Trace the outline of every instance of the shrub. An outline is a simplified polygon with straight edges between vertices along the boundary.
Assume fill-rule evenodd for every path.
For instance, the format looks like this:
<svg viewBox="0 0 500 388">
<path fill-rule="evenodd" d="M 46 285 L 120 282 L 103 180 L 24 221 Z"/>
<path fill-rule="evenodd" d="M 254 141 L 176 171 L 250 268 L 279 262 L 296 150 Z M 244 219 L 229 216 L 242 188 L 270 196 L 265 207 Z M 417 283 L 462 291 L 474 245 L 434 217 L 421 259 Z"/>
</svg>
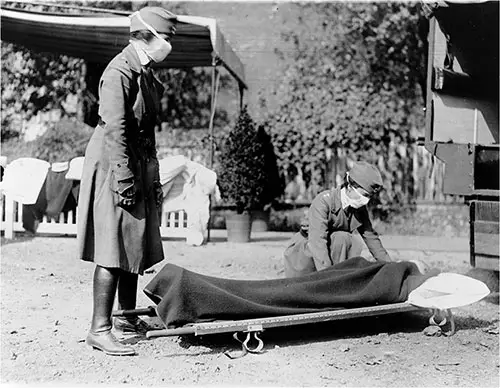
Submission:
<svg viewBox="0 0 500 388">
<path fill-rule="evenodd" d="M 219 153 L 218 182 L 222 200 L 236 207 L 236 211 L 240 214 L 246 211 L 262 208 L 265 204 L 266 198 L 265 189 L 267 178 L 266 172 L 264 147 L 258 138 L 254 123 L 248 112 L 246 106 L 241 111 L 235 126 L 223 140 Z"/>
<path fill-rule="evenodd" d="M 92 128 L 80 122 L 71 119 L 65 118 L 54 124 L 53 127 L 48 129 L 44 134 L 32 141 L 32 157 L 44 160 L 51 163 L 56 162 L 68 161 L 79 156 L 84 156 L 87 144 L 93 132 Z"/>
</svg>

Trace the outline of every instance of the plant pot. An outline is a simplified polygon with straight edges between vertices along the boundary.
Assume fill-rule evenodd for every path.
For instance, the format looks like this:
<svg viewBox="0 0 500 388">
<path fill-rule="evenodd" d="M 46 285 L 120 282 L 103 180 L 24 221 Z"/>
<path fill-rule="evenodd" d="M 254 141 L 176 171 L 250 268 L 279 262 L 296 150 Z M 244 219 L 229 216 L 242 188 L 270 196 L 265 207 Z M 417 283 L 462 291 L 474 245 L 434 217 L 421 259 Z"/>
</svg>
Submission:
<svg viewBox="0 0 500 388">
<path fill-rule="evenodd" d="M 226 226 L 228 237 L 228 242 L 249 242 L 251 233 L 251 214 L 247 213 L 240 214 L 231 212 L 226 215 Z"/>
<path fill-rule="evenodd" d="M 268 231 L 269 228 L 270 212 L 269 210 L 253 210 L 252 213 L 252 222 L 251 231 L 254 232 L 264 232 Z"/>
</svg>

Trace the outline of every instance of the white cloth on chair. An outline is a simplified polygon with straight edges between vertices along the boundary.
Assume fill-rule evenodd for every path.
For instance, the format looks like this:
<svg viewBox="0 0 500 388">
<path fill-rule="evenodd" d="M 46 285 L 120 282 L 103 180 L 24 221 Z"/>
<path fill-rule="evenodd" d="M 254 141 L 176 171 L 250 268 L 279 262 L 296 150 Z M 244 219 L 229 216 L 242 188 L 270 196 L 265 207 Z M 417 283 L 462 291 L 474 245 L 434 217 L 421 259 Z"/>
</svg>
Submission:
<svg viewBox="0 0 500 388">
<path fill-rule="evenodd" d="M 163 211 L 171 212 L 175 211 L 184 210 L 187 215 L 188 232 L 187 243 L 198 246 L 202 244 L 207 234 L 209 217 L 210 195 L 216 192 L 216 183 L 217 177 L 215 172 L 198 163 L 192 161 L 180 155 L 160 159 L 160 180 L 164 194 Z"/>
<path fill-rule="evenodd" d="M 69 168 L 65 178 L 69 180 L 81 180 L 83 169 L 84 159 L 86 158 L 82 157 L 74 157 L 69 163 Z"/>
<path fill-rule="evenodd" d="M 36 158 L 20 158 L 9 163 L 5 169 L 3 180 L 0 187 L 4 194 L 12 196 L 15 201 L 26 205 L 35 204 L 41 189 L 46 179 L 48 171 L 51 165 L 47 162 Z"/>
<path fill-rule="evenodd" d="M 185 209 L 188 216 L 188 221 L 189 235 L 187 241 L 188 244 L 198 246 L 202 244 L 207 234 L 210 211 L 210 195 L 215 192 L 217 176 L 215 172 L 198 163 L 190 161 L 188 164 L 188 170 L 190 174 L 190 184 L 186 196 L 186 205 Z"/>
<path fill-rule="evenodd" d="M 160 175 L 160 182 L 162 186 L 164 198 L 163 203 L 163 210 L 169 212 L 184 210 L 186 194 L 186 187 L 189 183 L 189 174 L 187 171 L 187 165 L 188 159 L 181 155 L 167 157 L 159 161 Z"/>
</svg>

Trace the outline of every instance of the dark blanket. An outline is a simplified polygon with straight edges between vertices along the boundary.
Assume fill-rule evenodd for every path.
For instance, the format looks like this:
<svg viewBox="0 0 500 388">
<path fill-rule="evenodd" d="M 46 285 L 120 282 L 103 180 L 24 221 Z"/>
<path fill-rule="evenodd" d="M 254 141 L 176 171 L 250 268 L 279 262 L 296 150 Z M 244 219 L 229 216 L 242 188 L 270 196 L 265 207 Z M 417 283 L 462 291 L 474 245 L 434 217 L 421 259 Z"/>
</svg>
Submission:
<svg viewBox="0 0 500 388">
<path fill-rule="evenodd" d="M 23 228 L 28 231 L 36 233 L 35 220 L 41 221 L 44 215 L 51 219 L 59 219 L 60 214 L 76 210 L 80 182 L 66 179 L 67 170 L 60 172 L 56 172 L 49 170 L 45 181 L 38 196 L 35 204 L 29 205 L 23 205 Z"/>
<path fill-rule="evenodd" d="M 372 263 L 361 257 L 356 257 L 322 271 L 296 278 L 265 280 L 233 280 L 201 275 L 172 264 L 166 264 L 144 289 L 147 296 L 157 304 L 157 314 L 167 327 L 178 327 L 190 323 L 214 320 L 235 320 L 317 312 L 330 309 L 382 305 L 406 301 L 409 293 L 430 276 L 422 276 L 415 265 L 409 262 L 391 263 Z"/>
</svg>

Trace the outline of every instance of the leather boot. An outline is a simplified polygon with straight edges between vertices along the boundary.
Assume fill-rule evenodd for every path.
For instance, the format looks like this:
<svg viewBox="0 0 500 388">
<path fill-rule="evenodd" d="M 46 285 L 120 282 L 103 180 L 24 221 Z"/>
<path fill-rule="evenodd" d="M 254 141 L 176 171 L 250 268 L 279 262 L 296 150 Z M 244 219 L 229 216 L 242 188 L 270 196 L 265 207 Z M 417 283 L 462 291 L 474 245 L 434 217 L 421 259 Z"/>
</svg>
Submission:
<svg viewBox="0 0 500 388">
<path fill-rule="evenodd" d="M 93 282 L 93 312 L 91 328 L 86 339 L 87 344 L 110 355 L 134 355 L 136 351 L 131 347 L 121 344 L 111 332 L 112 326 L 111 317 L 116 290 L 119 274 L 119 270 L 106 268 L 100 266 L 96 266 Z"/>
<path fill-rule="evenodd" d="M 136 307 L 138 276 L 139 275 L 124 271 L 120 271 L 120 274 L 118 282 L 118 308 L 121 310 L 134 310 Z M 147 323 L 137 317 L 117 317 L 114 321 L 114 328 L 124 334 L 144 334 L 151 329 Z"/>
</svg>

